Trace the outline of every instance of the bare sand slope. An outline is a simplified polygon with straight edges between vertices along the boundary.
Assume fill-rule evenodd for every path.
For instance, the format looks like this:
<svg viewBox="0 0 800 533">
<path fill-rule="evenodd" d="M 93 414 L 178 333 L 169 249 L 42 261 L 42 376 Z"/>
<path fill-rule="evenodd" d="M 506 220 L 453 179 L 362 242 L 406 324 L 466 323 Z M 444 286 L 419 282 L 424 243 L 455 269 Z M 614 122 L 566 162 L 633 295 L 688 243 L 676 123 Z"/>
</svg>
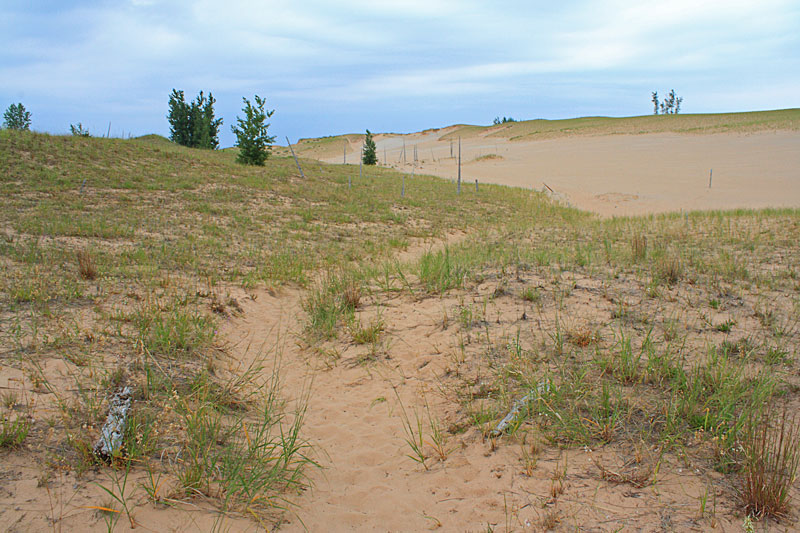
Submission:
<svg viewBox="0 0 800 533">
<path fill-rule="evenodd" d="M 475 181 L 541 189 L 546 184 L 572 205 L 607 216 L 631 215 L 686 210 L 779 207 L 800 207 L 800 131 L 773 131 L 742 134 L 733 133 L 694 135 L 667 133 L 634 135 L 578 136 L 532 141 L 516 141 L 490 136 L 474 136 L 462 139 L 462 179 L 473 186 Z M 457 175 L 458 140 L 442 139 L 452 128 L 402 136 L 380 136 L 377 140 L 379 163 L 405 170 L 455 179 Z M 339 157 L 326 159 L 331 162 L 342 162 Z M 709 189 L 709 176 L 713 169 L 712 183 Z"/>
</svg>

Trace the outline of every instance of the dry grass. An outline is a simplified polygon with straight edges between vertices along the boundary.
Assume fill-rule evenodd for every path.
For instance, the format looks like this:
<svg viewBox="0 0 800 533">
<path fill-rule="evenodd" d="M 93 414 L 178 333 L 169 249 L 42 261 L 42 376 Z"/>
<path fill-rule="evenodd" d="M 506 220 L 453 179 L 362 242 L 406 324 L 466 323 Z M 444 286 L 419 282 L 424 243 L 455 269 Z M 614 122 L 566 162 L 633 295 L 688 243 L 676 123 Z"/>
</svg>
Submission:
<svg viewBox="0 0 800 533">
<path fill-rule="evenodd" d="M 745 459 L 740 492 L 743 506 L 746 513 L 758 517 L 766 516 L 779 518 L 787 515 L 789 511 L 790 492 L 795 481 L 800 460 L 800 429 L 795 415 L 790 415 L 785 407 L 780 417 L 771 417 L 768 410 L 751 420 L 751 426 L 745 436 L 743 444 Z"/>
<path fill-rule="evenodd" d="M 645 259 L 647 252 L 647 239 L 645 235 L 637 234 L 632 237 L 631 242 L 631 250 L 634 261 L 641 261 Z"/>
<path fill-rule="evenodd" d="M 91 254 L 85 250 L 80 250 L 76 252 L 79 274 L 82 279 L 87 280 L 95 280 L 98 275 L 98 270 Z"/>
<path fill-rule="evenodd" d="M 699 470 L 737 476 L 749 468 L 767 480 L 751 484 L 769 500 L 776 491 L 757 489 L 781 482 L 768 465 L 793 457 L 794 425 L 750 438 L 749 467 L 738 450 L 744 435 L 739 421 L 778 395 L 797 401 L 800 291 L 797 273 L 800 212 L 796 210 L 696 213 L 688 220 L 674 216 L 606 220 L 551 204 L 540 195 L 517 189 L 487 186 L 459 197 L 447 181 L 416 176 L 415 191 L 399 199 L 396 174 L 384 169 L 347 189 L 349 169 L 326 165 L 301 182 L 294 177 L 293 161 L 276 158 L 259 171 L 235 166 L 232 154 L 183 150 L 162 141 L 77 140 L 0 132 L 0 162 L 10 179 L 0 182 L 0 220 L 14 237 L 0 241 L 0 302 L 7 311 L 0 319 L 4 352 L 0 364 L 23 374 L 26 386 L 57 416 L 30 418 L 30 434 L 49 439 L 39 459 L 58 455 L 59 467 L 83 472 L 96 467 L 90 451 L 106 409 L 106 392 L 123 382 L 134 385 L 138 398 L 126 458 L 177 478 L 182 497 L 200 492 L 213 501 L 223 484 L 234 496 L 219 507 L 241 509 L 251 487 L 270 505 L 282 497 L 263 468 L 280 450 L 263 455 L 262 443 L 282 447 L 270 422 L 283 415 L 281 409 L 258 413 L 247 390 L 253 379 L 225 370 L 218 316 L 240 312 L 235 300 L 220 297 L 229 287 L 240 292 L 292 283 L 306 289 L 307 337 L 340 354 L 347 348 L 389 351 L 383 320 L 393 336 L 403 334 L 385 316 L 361 325 L 375 300 L 419 302 L 437 297 L 436 334 L 451 334 L 435 351 L 459 350 L 438 378 L 453 427 L 483 430 L 499 420 L 516 398 L 539 391 L 507 433 L 491 442 L 497 447 L 528 432 L 540 434 L 552 447 L 613 446 L 632 451 L 640 442 L 674 451 Z M 418 459 L 427 460 L 460 436 L 445 433 L 431 412 L 428 429 L 421 413 L 406 420 L 408 443 L 419 448 Z M 389 259 L 419 239 L 441 237 L 452 227 L 467 227 L 477 238 L 426 254 L 418 264 L 401 265 Z M 94 280 L 60 266 L 74 264 L 76 246 L 86 249 Z M 40 454 L 26 445 L 27 428 L 4 425 L 19 453 Z M 644 483 L 635 472 L 605 468 L 604 478 L 633 485 Z M 547 480 L 555 499 L 567 488 L 562 474 Z M 732 323 L 748 346 L 723 344 Z M 537 474 L 534 450 L 523 462 L 528 477 Z M 87 172 L 90 179 L 81 198 L 72 187 Z M 302 487 L 300 473 L 289 471 L 291 488 Z M 112 178 L 101 168 L 114 165 L 120 172 Z M 450 317 L 458 317 L 463 328 L 448 328 Z M 584 328 L 563 329 L 563 324 L 592 324 Z M 64 366 L 66 378 L 47 371 Z M 296 434 L 286 446 L 303 445 Z"/>
</svg>

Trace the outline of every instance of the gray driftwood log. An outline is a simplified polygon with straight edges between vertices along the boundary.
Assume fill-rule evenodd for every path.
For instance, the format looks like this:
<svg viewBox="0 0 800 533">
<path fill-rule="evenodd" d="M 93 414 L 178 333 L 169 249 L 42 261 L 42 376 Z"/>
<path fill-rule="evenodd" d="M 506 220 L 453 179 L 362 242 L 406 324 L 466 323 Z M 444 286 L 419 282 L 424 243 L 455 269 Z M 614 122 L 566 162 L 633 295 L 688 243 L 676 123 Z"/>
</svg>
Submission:
<svg viewBox="0 0 800 533">
<path fill-rule="evenodd" d="M 94 447 L 94 451 L 95 455 L 107 462 L 117 455 L 122 447 L 125 427 L 129 409 L 132 403 L 132 390 L 127 386 L 115 394 L 110 401 L 109 411 L 106 422 L 102 428 L 100 437 Z"/>
</svg>

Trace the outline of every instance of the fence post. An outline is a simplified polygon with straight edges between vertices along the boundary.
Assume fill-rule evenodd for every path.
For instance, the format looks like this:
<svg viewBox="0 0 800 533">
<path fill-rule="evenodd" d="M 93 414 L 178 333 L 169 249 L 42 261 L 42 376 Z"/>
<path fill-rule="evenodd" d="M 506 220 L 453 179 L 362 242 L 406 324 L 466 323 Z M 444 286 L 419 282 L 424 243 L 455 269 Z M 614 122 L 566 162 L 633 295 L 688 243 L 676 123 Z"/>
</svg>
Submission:
<svg viewBox="0 0 800 533">
<path fill-rule="evenodd" d="M 461 190 L 461 139 L 459 136 L 458 151 L 458 173 L 457 190 L 457 194 L 461 195 L 460 194 Z"/>
<path fill-rule="evenodd" d="M 297 156 L 296 156 L 291 143 L 287 135 L 286 140 L 291 152 L 297 166 L 302 178 L 304 179 L 305 177 Z"/>
<path fill-rule="evenodd" d="M 714 168 L 710 169 L 709 178 L 709 190 L 712 186 L 712 179 L 713 173 L 713 169 Z"/>
<path fill-rule="evenodd" d="M 478 188 L 478 179 L 476 179 L 475 182 L 475 187 L 476 193 L 477 193 L 479 189 Z"/>
</svg>

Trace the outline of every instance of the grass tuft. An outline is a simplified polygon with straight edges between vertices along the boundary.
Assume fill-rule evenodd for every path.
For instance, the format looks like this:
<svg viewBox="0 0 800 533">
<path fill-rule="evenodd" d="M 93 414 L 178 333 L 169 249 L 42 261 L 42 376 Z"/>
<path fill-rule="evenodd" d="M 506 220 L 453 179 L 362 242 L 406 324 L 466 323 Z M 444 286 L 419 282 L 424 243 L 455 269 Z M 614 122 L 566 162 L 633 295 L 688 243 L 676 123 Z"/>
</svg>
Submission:
<svg viewBox="0 0 800 533">
<path fill-rule="evenodd" d="M 776 420 L 765 411 L 751 418 L 748 429 L 745 434 L 742 445 L 745 453 L 745 460 L 740 493 L 744 509 L 747 514 L 759 517 L 766 516 L 780 518 L 788 514 L 790 499 L 790 491 L 796 478 L 800 457 L 800 428 L 794 415 L 790 417 L 785 407 L 781 416 Z"/>
<path fill-rule="evenodd" d="M 95 280 L 98 275 L 97 267 L 90 253 L 85 250 L 80 250 L 76 252 L 79 274 L 82 279 L 87 280 Z"/>
</svg>

